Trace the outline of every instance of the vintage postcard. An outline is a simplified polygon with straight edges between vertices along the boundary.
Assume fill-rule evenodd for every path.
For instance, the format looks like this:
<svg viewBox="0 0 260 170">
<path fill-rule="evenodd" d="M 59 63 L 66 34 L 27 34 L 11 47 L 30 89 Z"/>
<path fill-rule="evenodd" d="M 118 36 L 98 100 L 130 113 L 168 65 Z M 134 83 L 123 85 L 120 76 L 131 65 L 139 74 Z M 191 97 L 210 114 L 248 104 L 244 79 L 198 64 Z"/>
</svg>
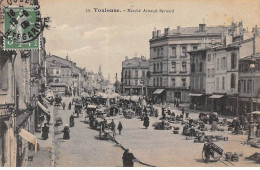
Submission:
<svg viewBox="0 0 260 170">
<path fill-rule="evenodd" d="M 0 167 L 260 167 L 260 162 L 260 0 L 82 0 L 0 0 Z"/>
</svg>

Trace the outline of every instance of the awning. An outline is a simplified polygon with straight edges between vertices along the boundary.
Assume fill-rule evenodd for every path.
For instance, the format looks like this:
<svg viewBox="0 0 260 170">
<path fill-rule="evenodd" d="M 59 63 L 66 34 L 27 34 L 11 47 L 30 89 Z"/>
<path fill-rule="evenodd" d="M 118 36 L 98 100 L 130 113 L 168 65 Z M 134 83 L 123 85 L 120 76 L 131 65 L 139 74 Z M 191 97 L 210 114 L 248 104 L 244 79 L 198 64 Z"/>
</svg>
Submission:
<svg viewBox="0 0 260 170">
<path fill-rule="evenodd" d="M 189 96 L 197 96 L 198 97 L 204 95 L 202 94 L 190 93 Z"/>
<path fill-rule="evenodd" d="M 31 143 L 35 145 L 35 154 L 37 151 L 37 137 L 32 134 L 29 132 L 23 129 L 21 129 L 21 131 L 19 133 L 20 136 Z"/>
<path fill-rule="evenodd" d="M 255 111 L 253 112 L 251 113 L 253 114 L 260 115 L 260 111 Z"/>
<path fill-rule="evenodd" d="M 160 94 L 165 90 L 163 89 L 157 89 L 157 90 L 152 93 L 154 94 Z"/>
<path fill-rule="evenodd" d="M 49 115 L 49 110 L 38 101 L 37 104 L 45 113 Z"/>
<path fill-rule="evenodd" d="M 43 100 L 46 104 L 50 104 L 50 102 L 44 98 L 42 98 Z"/>
<path fill-rule="evenodd" d="M 224 96 L 222 95 L 213 95 L 208 98 L 222 98 Z"/>
</svg>

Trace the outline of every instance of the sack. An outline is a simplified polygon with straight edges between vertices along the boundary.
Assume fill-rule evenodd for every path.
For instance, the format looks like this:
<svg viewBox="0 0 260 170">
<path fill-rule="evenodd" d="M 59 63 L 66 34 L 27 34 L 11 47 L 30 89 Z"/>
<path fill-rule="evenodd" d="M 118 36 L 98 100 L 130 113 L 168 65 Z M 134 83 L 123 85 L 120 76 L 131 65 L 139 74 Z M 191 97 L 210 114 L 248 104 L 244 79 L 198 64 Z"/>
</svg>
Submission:
<svg viewBox="0 0 260 170">
<path fill-rule="evenodd" d="M 236 153 L 232 154 L 232 156 L 231 161 L 236 162 L 240 161 L 239 160 L 239 155 Z"/>
<path fill-rule="evenodd" d="M 225 154 L 225 160 L 227 161 L 231 161 L 232 157 L 232 152 L 228 152 L 226 153 Z"/>
</svg>

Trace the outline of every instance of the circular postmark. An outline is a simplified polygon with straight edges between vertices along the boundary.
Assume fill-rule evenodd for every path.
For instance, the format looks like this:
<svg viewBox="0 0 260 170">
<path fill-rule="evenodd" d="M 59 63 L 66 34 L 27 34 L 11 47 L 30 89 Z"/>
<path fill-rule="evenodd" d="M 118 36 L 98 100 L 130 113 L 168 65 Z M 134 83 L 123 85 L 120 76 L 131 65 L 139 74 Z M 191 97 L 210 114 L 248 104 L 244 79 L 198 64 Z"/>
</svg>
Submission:
<svg viewBox="0 0 260 170">
<path fill-rule="evenodd" d="M 22 46 L 25 46 L 22 48 L 38 48 L 39 46 L 39 36 L 44 26 L 42 22 L 41 15 L 39 10 L 39 6 L 29 6 L 23 7 L 19 6 L 21 7 L 5 7 L 4 10 L 4 29 L 5 47 L 6 49 L 11 48 L 18 48 Z"/>
</svg>

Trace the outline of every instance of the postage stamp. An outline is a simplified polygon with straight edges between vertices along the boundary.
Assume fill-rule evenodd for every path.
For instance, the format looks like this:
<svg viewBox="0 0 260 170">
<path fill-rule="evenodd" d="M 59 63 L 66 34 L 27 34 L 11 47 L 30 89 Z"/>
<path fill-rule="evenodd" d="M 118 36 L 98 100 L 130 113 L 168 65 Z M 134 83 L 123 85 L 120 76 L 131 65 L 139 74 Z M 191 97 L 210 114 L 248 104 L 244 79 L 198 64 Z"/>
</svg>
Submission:
<svg viewBox="0 0 260 170">
<path fill-rule="evenodd" d="M 40 13 L 39 8 L 38 6 L 28 6 L 26 7 L 6 7 L 4 10 L 4 49 L 7 50 L 14 50 L 35 49 L 39 49 L 40 47 L 40 38 L 39 36 L 41 32 L 42 26 L 42 22 Z"/>
</svg>

